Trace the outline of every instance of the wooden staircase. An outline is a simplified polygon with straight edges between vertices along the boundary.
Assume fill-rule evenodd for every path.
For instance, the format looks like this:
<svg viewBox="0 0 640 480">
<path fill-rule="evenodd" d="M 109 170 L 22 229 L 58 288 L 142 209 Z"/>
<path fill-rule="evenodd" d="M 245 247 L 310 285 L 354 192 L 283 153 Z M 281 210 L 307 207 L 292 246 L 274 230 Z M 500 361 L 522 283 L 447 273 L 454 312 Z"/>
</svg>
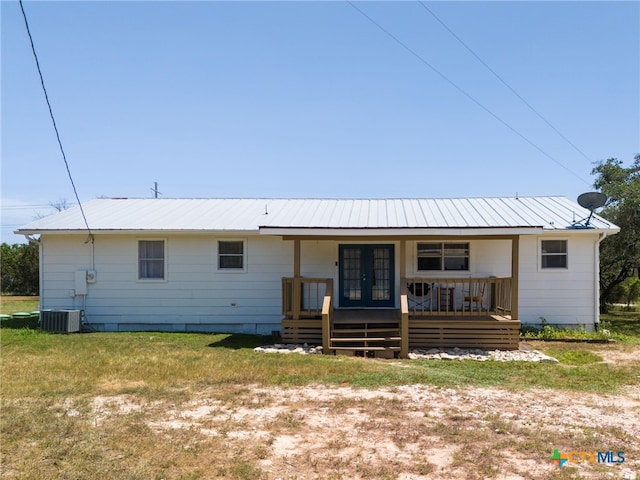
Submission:
<svg viewBox="0 0 640 480">
<path fill-rule="evenodd" d="M 401 344 L 400 322 L 398 310 L 383 310 L 336 310 L 332 320 L 329 350 L 348 355 L 361 355 L 367 357 L 394 358 L 399 355 Z"/>
</svg>

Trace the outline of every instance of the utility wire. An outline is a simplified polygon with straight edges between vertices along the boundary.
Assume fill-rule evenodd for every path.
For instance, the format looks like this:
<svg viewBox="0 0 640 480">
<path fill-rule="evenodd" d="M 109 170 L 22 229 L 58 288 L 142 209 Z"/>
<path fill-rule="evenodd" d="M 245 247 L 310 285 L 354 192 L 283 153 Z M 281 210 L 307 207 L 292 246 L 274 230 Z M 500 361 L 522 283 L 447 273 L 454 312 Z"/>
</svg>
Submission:
<svg viewBox="0 0 640 480">
<path fill-rule="evenodd" d="M 432 65 L 420 55 L 399 39 L 359 8 L 350 0 L 344 0 L 351 6 L 374 25 L 435 73 L 465 96 L 474 103 L 518 136 L 545 156 L 574 176 L 586 184 L 592 186 L 589 182 L 573 171 L 548 153 L 531 140 L 500 117 L 445 75 Z"/>
<path fill-rule="evenodd" d="M 28 23 L 22 0 L 19 1 L 20 6 L 25 23 L 26 30 L 29 38 L 31 47 L 34 57 L 43 91 L 55 132 L 58 143 L 64 162 L 68 176 L 70 181 L 87 230 L 89 234 L 89 237 L 92 243 L 94 238 L 90 228 L 74 182 L 71 173 L 60 137 L 46 89 L 43 76 Z"/>
<path fill-rule="evenodd" d="M 579 148 L 573 143 L 553 125 L 539 112 L 512 87 L 471 48 L 450 28 L 423 2 L 419 1 L 418 3 L 426 10 L 462 45 L 486 68 L 505 86 L 519 99 L 544 122 L 588 161 L 592 163 L 594 162 Z"/>
</svg>

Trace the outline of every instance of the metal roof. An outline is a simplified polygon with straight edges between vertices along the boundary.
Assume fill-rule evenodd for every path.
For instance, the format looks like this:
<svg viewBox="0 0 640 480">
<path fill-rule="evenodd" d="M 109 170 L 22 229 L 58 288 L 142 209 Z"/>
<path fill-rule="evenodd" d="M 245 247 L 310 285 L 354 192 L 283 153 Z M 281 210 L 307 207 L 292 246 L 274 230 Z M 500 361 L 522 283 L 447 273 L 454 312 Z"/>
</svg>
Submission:
<svg viewBox="0 0 640 480">
<path fill-rule="evenodd" d="M 82 205 L 91 231 L 128 232 L 177 232 L 181 231 L 202 232 L 257 232 L 277 234 L 291 231 L 354 230 L 443 230 L 456 229 L 464 231 L 478 229 L 514 233 L 572 229 L 575 222 L 588 217 L 589 211 L 563 196 L 544 197 L 407 199 L 141 199 L 96 199 Z M 78 206 L 32 222 L 18 229 L 16 233 L 24 234 L 87 231 Z M 590 223 L 590 231 L 604 231 L 615 233 L 620 229 L 595 214 Z"/>
</svg>

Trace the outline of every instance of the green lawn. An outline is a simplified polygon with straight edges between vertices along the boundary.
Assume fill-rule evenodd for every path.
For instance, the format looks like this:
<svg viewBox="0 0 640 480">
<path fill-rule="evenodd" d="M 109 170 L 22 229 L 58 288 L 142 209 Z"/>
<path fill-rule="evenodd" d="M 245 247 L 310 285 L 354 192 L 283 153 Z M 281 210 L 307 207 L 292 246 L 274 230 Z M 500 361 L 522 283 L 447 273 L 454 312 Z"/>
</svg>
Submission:
<svg viewBox="0 0 640 480">
<path fill-rule="evenodd" d="M 262 425 L 241 425 L 244 430 L 267 428 L 266 439 L 253 438 L 250 443 L 225 435 L 210 437 L 189 428 L 153 430 L 154 420 L 169 411 L 193 408 L 193 402 L 223 404 L 236 411 L 268 406 L 269 399 L 255 390 L 286 392 L 291 388 L 309 386 L 321 392 L 326 386 L 370 389 L 398 387 L 413 384 L 432 386 L 439 392 L 474 386 L 509 390 L 515 394 L 525 392 L 553 392 L 553 396 L 568 392 L 575 396 L 623 394 L 626 386 L 640 384 L 640 343 L 635 335 L 638 318 L 623 315 L 610 318 L 612 329 L 623 328 L 631 340 L 607 344 L 533 342 L 529 345 L 561 360 L 559 364 L 541 363 L 362 359 L 343 356 L 259 354 L 252 348 L 272 342 L 270 337 L 222 334 L 187 334 L 150 332 L 118 333 L 49 334 L 14 323 L 4 324 L 0 332 L 1 371 L 0 448 L 4 465 L 0 467 L 0 475 L 15 478 L 96 478 L 103 475 L 113 478 L 278 478 L 264 472 L 262 460 L 273 453 L 275 437 L 294 438 L 306 420 L 295 410 L 304 406 L 291 397 L 291 409 Z M 559 435 L 552 424 L 538 428 L 521 426 L 494 413 L 481 419 L 457 413 L 452 402 L 440 431 L 433 430 L 441 421 L 432 417 L 429 409 L 407 429 L 406 418 L 398 416 L 396 400 L 368 402 L 335 398 L 326 403 L 332 411 L 372 410 L 372 435 L 378 422 L 382 431 L 391 431 L 401 443 L 423 427 L 425 438 L 435 434 L 478 460 L 468 463 L 463 457 L 454 460 L 467 468 L 468 478 L 493 478 L 497 470 L 490 455 L 482 453 L 518 447 L 524 457 L 547 459 L 551 446 L 601 445 L 588 428 Z M 354 471 L 328 450 L 321 456 L 296 460 L 305 468 L 299 475 L 327 469 L 346 473 L 331 478 L 348 478 Z M 356 461 L 362 478 L 396 478 L 393 464 L 366 471 L 367 461 Z M 2 312 L 33 311 L 38 301 L 3 297 Z M 631 453 L 637 452 L 634 441 L 618 430 L 610 430 L 607 438 Z M 103 418 L 102 402 L 110 402 L 109 411 L 129 405 L 145 405 L 143 409 Z M 435 467 L 416 456 L 415 473 L 427 474 Z M 354 446 L 337 436 L 331 443 L 335 451 L 347 451 Z M 573 478 L 567 468 L 544 478 Z M 242 417 L 228 417 L 229 428 L 240 425 Z M 203 425 L 220 425 L 213 416 L 202 419 Z M 320 472 L 315 478 L 330 478 Z"/>
<path fill-rule="evenodd" d="M 0 297 L 0 314 L 11 314 L 17 312 L 30 312 L 39 309 L 39 297 L 19 296 L 3 296 Z"/>
<path fill-rule="evenodd" d="M 304 385 L 312 383 L 343 384 L 372 388 L 383 385 L 426 384 L 447 387 L 461 385 L 503 386 L 509 388 L 551 388 L 598 392 L 614 391 L 624 385 L 639 381 L 631 365 L 615 366 L 587 353 L 596 347 L 578 343 L 565 344 L 534 342 L 536 348 L 557 356 L 559 348 L 571 352 L 560 365 L 544 364 L 487 362 L 371 361 L 347 357 L 256 354 L 252 350 L 254 346 L 272 343 L 269 337 L 220 334 L 126 333 L 98 333 L 63 335 L 49 334 L 26 328 L 26 321 L 8 321 L 3 324 L 1 343 L 4 366 L 2 373 L 3 394 L 9 396 L 32 395 L 63 395 L 75 392 L 90 394 L 103 394 L 103 385 L 136 385 L 138 393 L 167 392 L 196 385 L 206 387 L 224 384 Z M 640 342 L 640 313 L 615 312 L 605 317 L 612 331 L 627 334 L 630 339 L 605 348 L 625 350 Z M 29 311 L 37 306 L 38 300 L 21 297 L 2 297 L 2 312 Z"/>
<path fill-rule="evenodd" d="M 632 311 L 627 311 L 622 307 L 618 307 L 611 309 L 607 314 L 601 314 L 601 322 L 605 325 L 609 324 L 612 331 L 620 334 L 632 336 L 640 338 L 640 306 L 634 306 Z"/>
<path fill-rule="evenodd" d="M 451 387 L 463 385 L 498 386 L 517 389 L 544 388 L 599 392 L 613 392 L 625 385 L 638 382 L 637 369 L 640 364 L 615 366 L 601 361 L 599 357 L 582 356 L 578 363 L 574 359 L 594 347 L 586 344 L 568 344 L 563 348 L 576 352 L 572 360 L 561 364 L 514 362 L 437 362 L 425 360 L 406 360 L 384 361 L 345 357 L 261 354 L 253 352 L 253 347 L 271 342 L 269 337 L 220 334 L 130 333 L 50 334 L 28 329 L 3 329 L 1 340 L 3 363 L 2 376 L 3 394 L 7 399 L 25 396 L 46 396 L 57 397 L 74 394 L 92 395 L 130 393 L 148 396 L 171 395 L 183 389 L 216 387 L 230 384 L 267 385 L 347 384 L 365 388 L 409 384 L 423 384 Z M 555 343 L 536 342 L 536 347 L 552 353 L 560 347 Z M 605 347 L 612 349 L 629 348 L 621 344 Z"/>
</svg>

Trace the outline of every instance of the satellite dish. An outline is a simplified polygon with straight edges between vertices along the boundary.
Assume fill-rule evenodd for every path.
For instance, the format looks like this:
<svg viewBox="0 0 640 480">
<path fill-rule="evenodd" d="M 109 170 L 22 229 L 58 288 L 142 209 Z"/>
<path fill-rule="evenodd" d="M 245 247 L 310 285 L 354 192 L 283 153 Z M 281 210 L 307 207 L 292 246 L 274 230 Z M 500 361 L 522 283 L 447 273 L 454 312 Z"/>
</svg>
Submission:
<svg viewBox="0 0 640 480">
<path fill-rule="evenodd" d="M 599 192 L 587 192 L 578 196 L 577 200 L 580 205 L 581 206 L 588 209 L 592 212 L 596 209 L 603 206 L 607 200 L 607 196 Z"/>
<path fill-rule="evenodd" d="M 595 209 L 602 207 L 607 202 L 607 196 L 599 192 L 587 192 L 578 196 L 577 200 L 580 206 L 589 210 L 590 212 L 589 216 L 585 219 L 573 223 L 573 228 L 590 228 L 589 225 Z"/>
</svg>

